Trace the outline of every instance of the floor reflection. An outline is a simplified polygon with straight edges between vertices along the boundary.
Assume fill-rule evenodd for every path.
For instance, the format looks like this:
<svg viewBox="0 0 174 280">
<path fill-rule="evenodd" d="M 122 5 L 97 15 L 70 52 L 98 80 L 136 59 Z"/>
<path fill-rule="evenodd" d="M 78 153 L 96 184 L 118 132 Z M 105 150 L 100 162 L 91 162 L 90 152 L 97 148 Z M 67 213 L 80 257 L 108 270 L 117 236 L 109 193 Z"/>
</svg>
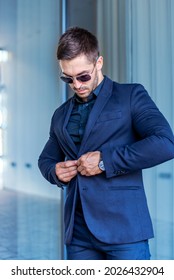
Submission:
<svg viewBox="0 0 174 280">
<path fill-rule="evenodd" d="M 3 260 L 46 260 L 61 259 L 61 222 L 60 203 L 57 199 L 44 198 L 40 197 L 7 190 L 1 190 L 0 193 L 0 259 Z"/>
</svg>

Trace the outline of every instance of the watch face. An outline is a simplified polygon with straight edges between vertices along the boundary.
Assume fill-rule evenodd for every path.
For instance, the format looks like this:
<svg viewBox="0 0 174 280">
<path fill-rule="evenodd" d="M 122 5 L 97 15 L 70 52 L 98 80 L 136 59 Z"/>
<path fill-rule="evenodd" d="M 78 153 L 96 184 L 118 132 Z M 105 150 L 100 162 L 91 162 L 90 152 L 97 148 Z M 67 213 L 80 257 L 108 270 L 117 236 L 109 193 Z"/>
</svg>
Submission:
<svg viewBox="0 0 174 280">
<path fill-rule="evenodd" d="M 103 171 L 105 171 L 105 169 L 103 161 L 100 161 L 99 164 L 99 168 Z"/>
</svg>

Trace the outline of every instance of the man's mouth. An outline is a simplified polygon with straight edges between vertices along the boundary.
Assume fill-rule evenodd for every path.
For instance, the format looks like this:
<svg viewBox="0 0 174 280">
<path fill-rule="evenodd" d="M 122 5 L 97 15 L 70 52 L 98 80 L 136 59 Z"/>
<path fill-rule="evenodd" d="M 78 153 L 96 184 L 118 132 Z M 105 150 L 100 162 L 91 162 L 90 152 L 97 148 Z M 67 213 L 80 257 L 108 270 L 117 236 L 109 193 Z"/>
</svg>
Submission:
<svg viewBox="0 0 174 280">
<path fill-rule="evenodd" d="M 81 88 L 79 89 L 74 88 L 74 91 L 78 93 L 82 93 L 87 92 L 85 91 L 89 89 L 85 88 Z"/>
</svg>

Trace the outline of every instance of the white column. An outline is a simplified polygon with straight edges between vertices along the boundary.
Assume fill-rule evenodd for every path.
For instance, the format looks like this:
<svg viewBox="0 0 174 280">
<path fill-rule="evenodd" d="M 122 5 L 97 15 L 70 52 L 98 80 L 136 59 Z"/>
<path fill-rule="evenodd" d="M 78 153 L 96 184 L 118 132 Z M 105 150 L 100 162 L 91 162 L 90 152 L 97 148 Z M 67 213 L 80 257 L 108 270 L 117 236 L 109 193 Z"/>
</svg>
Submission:
<svg viewBox="0 0 174 280">
<path fill-rule="evenodd" d="M 173 1 L 169 0 L 129 0 L 129 10 L 127 10 L 130 19 L 128 28 L 129 32 L 128 36 L 129 40 L 127 47 L 131 58 L 129 60 L 129 78 L 130 82 L 138 82 L 144 85 L 164 115 L 165 115 L 172 127 L 174 127 L 173 118 L 174 120 L 173 99 L 174 90 L 173 83 L 174 74 L 173 69 L 174 31 L 173 27 L 174 7 Z M 169 258 L 173 259 L 173 237 L 174 233 L 173 218 L 173 204 L 174 200 L 173 181 L 173 162 L 169 161 L 154 168 L 145 171 L 144 174 L 148 199 L 151 213 L 152 214 L 156 237 L 152 242 L 152 258 L 157 258 L 162 259 Z"/>
<path fill-rule="evenodd" d="M 109 1 L 101 0 L 97 0 L 97 36 L 99 40 L 99 43 L 101 47 L 101 54 L 104 58 L 104 73 L 115 80 L 120 82 L 125 80 L 125 76 L 126 62 L 126 58 L 125 51 L 126 53 L 125 42 L 125 0 L 119 1 L 121 0 L 107 0 Z"/>
</svg>

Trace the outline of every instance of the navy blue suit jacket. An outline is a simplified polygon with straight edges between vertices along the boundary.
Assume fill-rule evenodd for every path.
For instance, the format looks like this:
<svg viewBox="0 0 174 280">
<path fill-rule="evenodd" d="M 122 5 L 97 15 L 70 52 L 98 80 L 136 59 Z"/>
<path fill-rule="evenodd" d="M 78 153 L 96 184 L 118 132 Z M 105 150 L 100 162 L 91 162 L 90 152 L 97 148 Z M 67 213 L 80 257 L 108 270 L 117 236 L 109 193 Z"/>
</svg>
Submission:
<svg viewBox="0 0 174 280">
<path fill-rule="evenodd" d="M 174 156 L 174 136 L 168 123 L 149 96 L 143 86 L 139 84 L 119 84 L 106 77 L 103 86 L 97 98 L 89 117 L 81 145 L 80 150 L 78 151 L 66 129 L 73 106 L 74 102 L 74 97 L 71 98 L 56 110 L 52 118 L 49 141 L 46 144 L 39 158 L 39 167 L 44 177 L 51 183 L 61 186 L 59 181 L 55 173 L 55 163 L 70 159 L 77 159 L 82 155 L 90 151 L 101 151 L 106 171 L 99 175 L 88 177 L 79 174 L 71 180 L 67 187 L 67 194 L 65 206 L 65 243 L 70 243 L 72 236 L 77 189 L 79 188 L 81 201 L 86 222 L 90 230 L 96 238 L 104 242 L 114 244 L 134 242 L 147 239 L 153 237 L 153 230 L 147 204 L 142 177 L 142 169 L 151 167 L 173 158 Z"/>
</svg>

